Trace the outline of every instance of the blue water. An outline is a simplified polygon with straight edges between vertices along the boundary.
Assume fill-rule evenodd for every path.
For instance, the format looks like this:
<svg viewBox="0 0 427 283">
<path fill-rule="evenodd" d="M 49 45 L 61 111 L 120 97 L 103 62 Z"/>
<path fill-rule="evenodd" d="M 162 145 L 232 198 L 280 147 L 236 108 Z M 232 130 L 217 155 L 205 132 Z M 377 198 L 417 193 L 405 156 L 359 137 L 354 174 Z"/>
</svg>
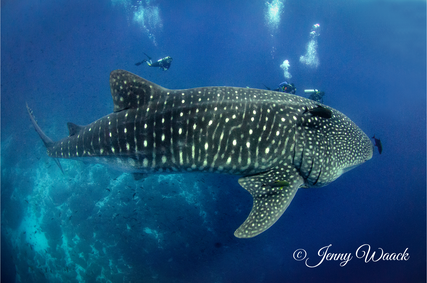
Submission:
<svg viewBox="0 0 427 283">
<path fill-rule="evenodd" d="M 1 104 L 1 192 L 2 282 L 337 282 L 426 282 L 426 1 L 283 1 L 156 1 L 104 0 L 2 1 Z M 297 86 L 297 95 L 305 96 L 303 89 L 314 88 L 325 91 L 324 103 L 344 113 L 369 135 L 381 138 L 384 153 L 375 152 L 373 159 L 347 173 L 325 188 L 300 190 L 282 217 L 267 231 L 252 239 L 238 239 L 233 236 L 234 231 L 246 218 L 252 206 L 251 196 L 237 183 L 237 177 L 204 174 L 153 175 L 139 181 L 104 166 L 62 159 L 63 174 L 46 152 L 26 113 L 25 102 L 31 106 L 40 126 L 51 139 L 57 140 L 68 135 L 66 123 L 87 124 L 111 112 L 113 108 L 108 81 L 110 71 L 123 68 L 168 88 L 186 88 L 215 85 L 261 88 L 265 85 L 275 89 L 285 79 Z M 372 252 L 407 253 L 406 257 L 393 261 L 366 262 L 356 257 L 356 250 L 364 244 L 369 244 Z M 144 51 L 156 60 L 168 55 L 174 59 L 168 71 L 133 65 L 145 58 Z M 330 244 L 329 253 L 351 253 L 353 259 L 341 267 L 342 260 L 321 261 L 322 248 Z M 308 261 L 296 261 L 298 248 L 306 250 Z M 287 69 L 280 68 L 285 60 L 290 61 Z M 317 22 L 320 29 L 312 29 Z"/>
</svg>

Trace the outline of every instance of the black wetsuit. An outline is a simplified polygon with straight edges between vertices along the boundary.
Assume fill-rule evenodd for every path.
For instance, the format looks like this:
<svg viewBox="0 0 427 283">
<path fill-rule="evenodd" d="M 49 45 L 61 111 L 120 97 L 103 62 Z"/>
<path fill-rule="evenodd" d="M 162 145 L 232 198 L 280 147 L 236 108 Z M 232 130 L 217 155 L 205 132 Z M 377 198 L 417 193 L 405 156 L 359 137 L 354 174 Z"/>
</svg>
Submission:
<svg viewBox="0 0 427 283">
<path fill-rule="evenodd" d="M 157 61 L 153 63 L 151 59 L 148 55 L 144 53 L 149 59 L 144 59 L 143 61 L 135 63 L 136 66 L 138 66 L 145 62 L 146 62 L 148 66 L 153 67 L 158 67 L 164 70 L 168 70 L 170 67 L 173 59 L 169 56 L 162 58 Z"/>
</svg>

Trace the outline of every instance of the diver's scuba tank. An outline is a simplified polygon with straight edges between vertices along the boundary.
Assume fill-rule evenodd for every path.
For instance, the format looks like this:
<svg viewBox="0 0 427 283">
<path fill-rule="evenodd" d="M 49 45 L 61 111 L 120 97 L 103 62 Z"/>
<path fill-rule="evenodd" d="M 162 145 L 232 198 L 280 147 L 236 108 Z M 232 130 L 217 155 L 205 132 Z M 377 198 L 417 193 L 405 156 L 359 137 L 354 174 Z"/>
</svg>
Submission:
<svg viewBox="0 0 427 283">
<path fill-rule="evenodd" d="M 322 103 L 323 103 L 323 96 L 326 94 L 323 92 L 319 92 L 318 89 L 305 89 L 304 92 L 309 94 L 309 96 L 308 98 L 314 101 L 316 101 Z"/>
</svg>

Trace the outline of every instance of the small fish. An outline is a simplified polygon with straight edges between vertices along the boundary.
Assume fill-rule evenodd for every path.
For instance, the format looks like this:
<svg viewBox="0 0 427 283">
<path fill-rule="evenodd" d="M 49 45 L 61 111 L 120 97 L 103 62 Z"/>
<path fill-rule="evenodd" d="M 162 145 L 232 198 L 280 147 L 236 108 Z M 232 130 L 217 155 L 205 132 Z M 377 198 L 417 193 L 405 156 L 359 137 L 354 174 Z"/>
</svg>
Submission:
<svg viewBox="0 0 427 283">
<path fill-rule="evenodd" d="M 107 188 L 106 190 L 110 192 L 111 192 L 111 190 Z"/>
<path fill-rule="evenodd" d="M 290 186 L 290 183 L 286 181 L 277 181 L 279 180 L 271 182 L 270 183 L 264 184 L 264 186 L 272 188 L 278 187 L 282 187 L 281 188 Z"/>
<path fill-rule="evenodd" d="M 382 145 L 381 140 L 376 138 L 375 135 L 371 138 L 374 139 L 375 144 L 374 147 L 375 145 L 378 149 L 380 155 L 382 152 Z"/>
</svg>

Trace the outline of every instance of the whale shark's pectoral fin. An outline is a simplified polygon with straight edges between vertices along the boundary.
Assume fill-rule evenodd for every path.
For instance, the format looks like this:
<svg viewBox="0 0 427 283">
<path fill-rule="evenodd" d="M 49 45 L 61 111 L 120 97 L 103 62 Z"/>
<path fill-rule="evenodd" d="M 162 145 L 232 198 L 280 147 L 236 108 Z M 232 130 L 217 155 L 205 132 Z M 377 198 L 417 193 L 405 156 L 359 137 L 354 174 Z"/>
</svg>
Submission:
<svg viewBox="0 0 427 283">
<path fill-rule="evenodd" d="M 248 217 L 242 225 L 235 231 L 234 235 L 239 238 L 251 238 L 263 232 L 269 228 L 277 221 L 287 208 L 295 195 L 298 189 L 303 184 L 304 180 L 292 166 L 284 166 L 284 168 L 276 168 L 265 173 L 245 177 L 238 180 L 240 185 L 246 189 L 253 197 L 253 207 Z M 280 187 L 278 184 L 284 184 Z"/>
</svg>

